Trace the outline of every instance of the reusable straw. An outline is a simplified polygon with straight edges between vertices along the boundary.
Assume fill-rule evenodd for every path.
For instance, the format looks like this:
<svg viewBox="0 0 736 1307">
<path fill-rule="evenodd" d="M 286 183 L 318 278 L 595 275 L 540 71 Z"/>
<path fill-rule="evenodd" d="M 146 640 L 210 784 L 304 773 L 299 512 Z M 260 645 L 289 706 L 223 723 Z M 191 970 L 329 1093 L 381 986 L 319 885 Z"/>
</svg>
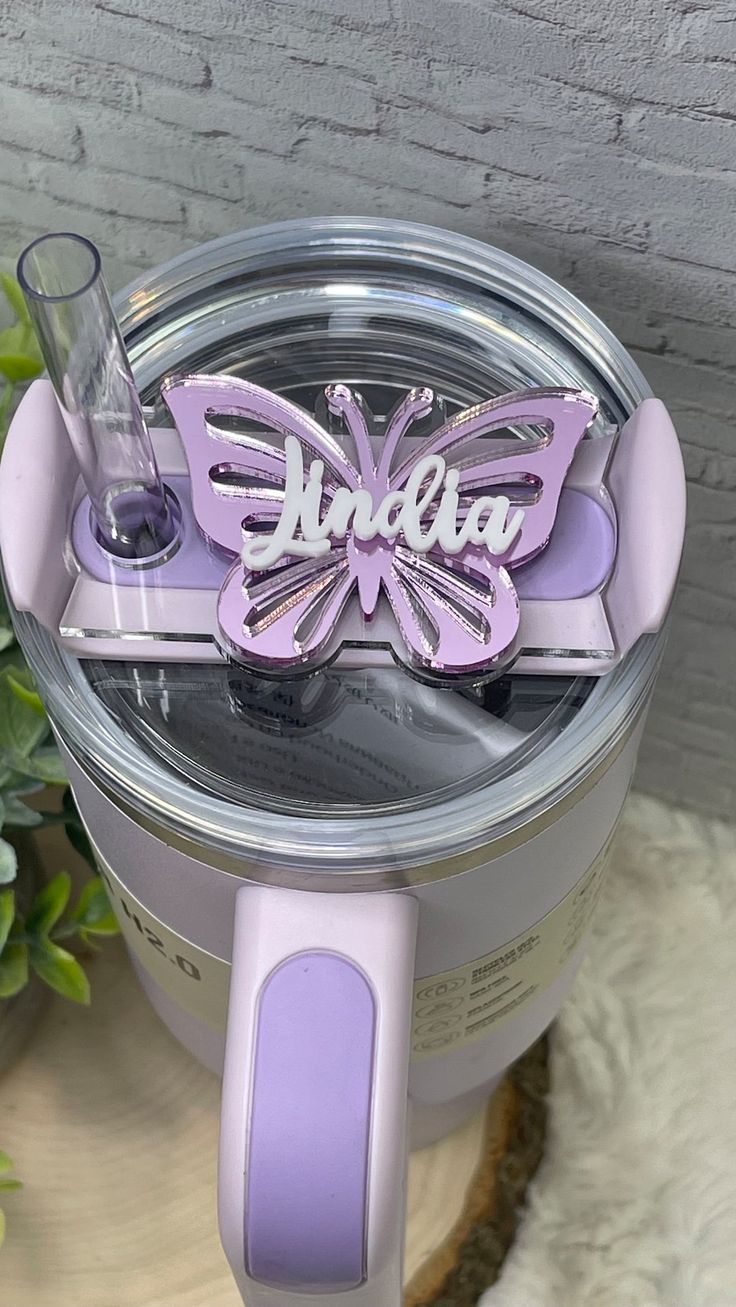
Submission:
<svg viewBox="0 0 736 1307">
<path fill-rule="evenodd" d="M 92 242 L 74 233 L 51 233 L 32 242 L 19 257 L 17 273 L 89 498 L 100 544 L 119 559 L 138 560 L 160 554 L 172 545 L 177 527 L 158 469 L 126 351 L 102 273 L 100 253 Z"/>
</svg>

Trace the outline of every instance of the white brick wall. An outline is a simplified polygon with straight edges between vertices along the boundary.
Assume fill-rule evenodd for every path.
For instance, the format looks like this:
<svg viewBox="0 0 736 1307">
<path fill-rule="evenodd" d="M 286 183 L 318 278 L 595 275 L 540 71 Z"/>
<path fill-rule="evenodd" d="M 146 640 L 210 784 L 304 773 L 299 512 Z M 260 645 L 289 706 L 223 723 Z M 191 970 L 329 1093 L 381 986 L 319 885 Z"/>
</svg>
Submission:
<svg viewBox="0 0 736 1307">
<path fill-rule="evenodd" d="M 101 244 L 113 284 L 198 241 L 258 222 L 304 214 L 365 211 L 439 223 L 505 246 L 556 276 L 598 310 L 631 348 L 680 425 L 690 480 L 690 534 L 670 652 L 642 754 L 641 783 L 716 812 L 731 813 L 736 785 L 736 446 L 733 422 L 736 352 L 736 21 L 731 0 L 611 0 L 606 6 L 571 0 L 125 0 L 0 0 L 0 253 L 11 254 L 40 230 L 65 226 L 85 231 Z"/>
</svg>

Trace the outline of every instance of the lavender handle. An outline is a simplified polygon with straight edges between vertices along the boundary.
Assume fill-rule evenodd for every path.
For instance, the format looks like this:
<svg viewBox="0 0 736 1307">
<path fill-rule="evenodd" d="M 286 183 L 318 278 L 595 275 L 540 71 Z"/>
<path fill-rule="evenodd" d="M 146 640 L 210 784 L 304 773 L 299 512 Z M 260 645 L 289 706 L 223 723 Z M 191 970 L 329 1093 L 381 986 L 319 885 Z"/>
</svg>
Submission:
<svg viewBox="0 0 736 1307">
<path fill-rule="evenodd" d="M 335 1307 L 401 1307 L 406 1145 L 407 1088 L 417 907 L 410 895 L 336 895 L 244 886 L 237 897 L 220 1140 L 219 1214 L 222 1242 L 247 1307 L 304 1307 L 305 1296 L 325 1297 Z"/>
</svg>

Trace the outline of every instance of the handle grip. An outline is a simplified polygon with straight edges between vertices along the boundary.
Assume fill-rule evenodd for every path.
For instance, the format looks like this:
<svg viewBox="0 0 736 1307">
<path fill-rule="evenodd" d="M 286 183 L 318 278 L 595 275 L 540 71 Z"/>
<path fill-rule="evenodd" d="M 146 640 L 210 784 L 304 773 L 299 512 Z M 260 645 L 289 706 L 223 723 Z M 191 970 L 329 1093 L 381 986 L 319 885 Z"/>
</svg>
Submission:
<svg viewBox="0 0 736 1307">
<path fill-rule="evenodd" d="M 405 1191 L 407 1091 L 417 913 L 416 900 L 405 894 L 338 895 L 246 886 L 238 892 L 222 1103 L 219 1175 L 219 1217 L 222 1242 L 247 1307 L 305 1307 L 310 1295 L 328 1298 L 337 1307 L 401 1307 Z"/>
</svg>

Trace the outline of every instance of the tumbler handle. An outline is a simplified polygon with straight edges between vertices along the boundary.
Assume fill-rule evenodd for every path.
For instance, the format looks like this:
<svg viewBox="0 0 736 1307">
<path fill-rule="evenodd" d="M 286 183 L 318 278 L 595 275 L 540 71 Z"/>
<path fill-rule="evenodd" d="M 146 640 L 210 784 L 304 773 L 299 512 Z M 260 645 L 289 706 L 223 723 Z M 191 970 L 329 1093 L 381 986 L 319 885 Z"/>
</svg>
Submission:
<svg viewBox="0 0 736 1307">
<path fill-rule="evenodd" d="M 411 895 L 314 893 L 245 885 L 237 895 L 221 1123 L 219 1174 L 219 1217 L 222 1242 L 247 1307 L 304 1307 L 312 1294 L 339 1307 L 401 1307 L 405 1193 L 407 1098 L 417 907 Z"/>
</svg>

